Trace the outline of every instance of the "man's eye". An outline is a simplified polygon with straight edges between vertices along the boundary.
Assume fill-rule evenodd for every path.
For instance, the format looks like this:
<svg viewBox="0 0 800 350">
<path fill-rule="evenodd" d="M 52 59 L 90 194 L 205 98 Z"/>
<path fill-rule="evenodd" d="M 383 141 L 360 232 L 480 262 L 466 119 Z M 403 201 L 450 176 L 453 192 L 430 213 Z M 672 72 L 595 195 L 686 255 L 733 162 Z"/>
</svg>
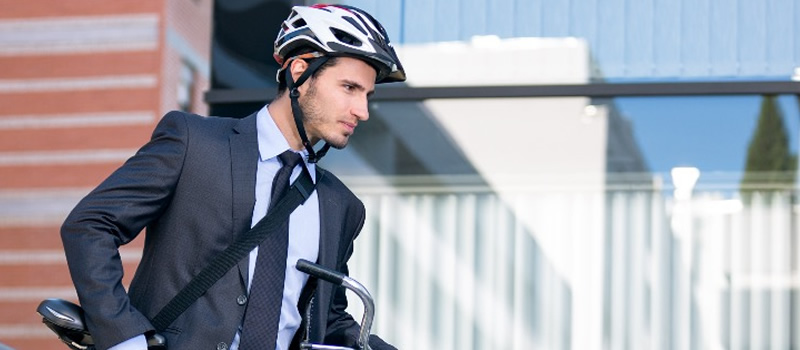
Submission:
<svg viewBox="0 0 800 350">
<path fill-rule="evenodd" d="M 345 90 L 350 91 L 354 90 L 355 87 L 353 85 L 345 84 L 344 87 Z"/>
</svg>

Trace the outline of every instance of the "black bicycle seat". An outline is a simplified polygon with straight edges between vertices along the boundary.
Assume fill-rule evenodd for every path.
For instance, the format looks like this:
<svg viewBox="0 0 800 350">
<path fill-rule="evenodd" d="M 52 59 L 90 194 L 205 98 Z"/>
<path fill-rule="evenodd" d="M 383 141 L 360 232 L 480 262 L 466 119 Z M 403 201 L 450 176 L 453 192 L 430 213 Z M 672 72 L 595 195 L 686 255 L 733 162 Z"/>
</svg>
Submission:
<svg viewBox="0 0 800 350">
<path fill-rule="evenodd" d="M 37 312 L 43 317 L 43 323 L 57 334 L 62 341 L 74 349 L 93 349 L 94 342 L 85 325 L 84 313 L 81 307 L 67 300 L 51 298 L 43 300 L 37 308 Z"/>
</svg>

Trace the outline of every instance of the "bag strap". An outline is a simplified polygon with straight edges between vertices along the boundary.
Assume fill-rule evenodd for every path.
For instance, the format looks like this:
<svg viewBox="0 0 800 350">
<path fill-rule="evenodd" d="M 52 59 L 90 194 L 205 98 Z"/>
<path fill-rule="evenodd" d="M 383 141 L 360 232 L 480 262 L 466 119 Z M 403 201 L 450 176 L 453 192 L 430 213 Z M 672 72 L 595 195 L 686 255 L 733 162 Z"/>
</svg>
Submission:
<svg viewBox="0 0 800 350">
<path fill-rule="evenodd" d="M 292 184 L 289 190 L 261 220 L 247 232 L 238 236 L 236 241 L 226 248 L 223 252 L 218 255 L 174 297 L 159 312 L 153 319 L 152 324 L 159 333 L 164 330 L 226 273 L 259 244 L 272 232 L 280 226 L 298 206 L 306 201 L 316 188 L 307 168 L 303 166 L 302 174 Z"/>
</svg>

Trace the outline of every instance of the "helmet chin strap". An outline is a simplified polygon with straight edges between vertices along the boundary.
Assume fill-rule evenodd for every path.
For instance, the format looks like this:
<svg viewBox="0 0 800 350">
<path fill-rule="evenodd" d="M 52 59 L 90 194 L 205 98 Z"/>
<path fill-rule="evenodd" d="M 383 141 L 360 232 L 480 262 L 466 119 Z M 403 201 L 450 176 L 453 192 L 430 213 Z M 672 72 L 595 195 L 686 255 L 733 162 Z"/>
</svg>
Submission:
<svg viewBox="0 0 800 350">
<path fill-rule="evenodd" d="M 298 99 L 300 95 L 298 88 L 301 85 L 321 66 L 328 60 L 328 56 L 322 56 L 312 62 L 295 83 L 289 67 L 285 69 L 285 77 L 290 97 L 293 117 L 303 145 L 309 153 L 308 163 L 316 163 L 325 155 L 330 148 L 330 144 L 326 142 L 320 150 L 315 151 L 309 140 L 303 124 L 304 115 L 300 107 Z"/>
</svg>

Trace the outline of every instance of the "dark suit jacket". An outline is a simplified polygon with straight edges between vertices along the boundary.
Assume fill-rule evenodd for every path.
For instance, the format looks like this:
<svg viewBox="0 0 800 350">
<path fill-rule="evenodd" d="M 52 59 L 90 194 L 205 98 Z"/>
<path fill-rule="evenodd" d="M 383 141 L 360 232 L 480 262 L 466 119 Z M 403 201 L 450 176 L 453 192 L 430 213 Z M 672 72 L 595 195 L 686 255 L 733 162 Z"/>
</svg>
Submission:
<svg viewBox="0 0 800 350">
<path fill-rule="evenodd" d="M 255 199 L 255 184 L 258 156 L 255 114 L 243 119 L 204 117 L 178 112 L 171 112 L 164 116 L 147 144 L 79 203 L 63 224 L 61 233 L 70 271 L 81 303 L 86 312 L 88 328 L 94 336 L 99 349 L 105 349 L 138 334 L 153 331 L 150 319 L 210 261 L 250 227 Z M 226 274 L 185 312 L 164 332 L 170 349 L 216 349 L 231 342 L 241 321 L 245 307 L 236 301 L 246 294 L 247 258 Z M 364 206 L 335 176 L 317 167 L 317 184 L 321 226 L 318 264 L 347 273 L 347 262 L 353 251 L 353 242 L 365 220 Z M 317 342 L 332 342 L 350 345 L 357 339 L 358 326 L 345 311 L 346 299 L 343 290 L 321 282 L 317 287 L 311 322 L 311 340 Z M 134 239 L 145 227 L 147 231 L 142 259 L 127 294 L 121 283 L 123 273 L 118 248 Z M 369 343 L 376 349 L 393 348 L 374 336 Z"/>
</svg>

